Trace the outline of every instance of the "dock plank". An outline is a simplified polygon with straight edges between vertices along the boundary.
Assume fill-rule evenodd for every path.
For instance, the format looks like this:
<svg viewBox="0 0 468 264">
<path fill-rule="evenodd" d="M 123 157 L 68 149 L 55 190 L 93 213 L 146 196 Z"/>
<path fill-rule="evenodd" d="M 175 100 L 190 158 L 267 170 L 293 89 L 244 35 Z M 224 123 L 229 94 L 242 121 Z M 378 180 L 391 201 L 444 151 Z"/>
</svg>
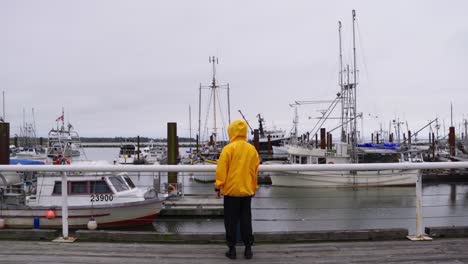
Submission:
<svg viewBox="0 0 468 264">
<path fill-rule="evenodd" d="M 452 239 L 437 239 L 433 241 L 422 241 L 418 242 L 404 240 L 388 241 L 336 242 L 297 244 L 259 244 L 254 246 L 254 259 L 249 261 L 242 258 L 243 247 L 237 247 L 239 258 L 236 262 L 245 263 L 249 262 L 270 264 L 279 263 L 415 263 L 468 263 L 468 238 L 454 238 Z M 64 244 L 50 242 L 14 241 L 0 241 L 0 263 L 110 263 L 114 264 L 127 263 L 200 263 L 212 264 L 217 263 L 232 263 L 232 260 L 225 259 L 224 254 L 226 247 L 220 244 L 178 244 L 134 243 L 109 243 L 79 242 Z"/>
</svg>

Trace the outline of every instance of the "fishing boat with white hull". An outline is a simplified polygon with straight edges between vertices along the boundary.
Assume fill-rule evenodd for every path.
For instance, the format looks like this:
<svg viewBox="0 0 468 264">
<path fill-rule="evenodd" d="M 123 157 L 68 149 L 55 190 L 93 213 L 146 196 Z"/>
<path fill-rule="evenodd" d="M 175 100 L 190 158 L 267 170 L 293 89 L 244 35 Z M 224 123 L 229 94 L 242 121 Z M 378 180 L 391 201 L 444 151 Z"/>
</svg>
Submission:
<svg viewBox="0 0 468 264">
<path fill-rule="evenodd" d="M 80 137 L 77 131 L 75 131 L 72 125 L 69 122 L 66 129 L 65 126 L 65 120 L 64 111 L 62 108 L 62 114 L 56 119 L 57 127 L 50 130 L 48 134 L 48 148 L 47 157 L 54 158 L 60 156 L 69 158 L 81 156 L 82 148 Z M 59 128 L 59 121 L 61 121 L 61 125 Z"/>
<path fill-rule="evenodd" d="M 98 223 L 99 228 L 142 225 L 151 224 L 162 208 L 163 201 L 153 189 L 146 189 L 135 187 L 135 185 L 126 173 L 68 173 L 68 223 L 70 228 L 86 228 L 91 218 Z M 41 173 L 33 176 L 29 175 L 19 182 L 8 182 L 9 185 L 3 187 L 0 217 L 4 219 L 6 227 L 15 228 L 29 228 L 33 227 L 35 219 L 39 219 L 40 226 L 47 228 L 62 228 L 62 197 L 61 193 L 62 187 L 62 176 L 58 173 Z M 88 162 L 88 165 L 100 163 Z"/>
<path fill-rule="evenodd" d="M 356 101 L 357 77 L 354 29 L 356 17 L 354 9 L 352 13 L 353 21 L 353 69 L 349 70 L 349 64 L 345 69 L 342 64 L 341 35 L 341 22 L 339 22 L 340 56 L 340 86 L 341 90 L 328 108 L 322 114 L 314 128 L 300 142 L 295 140 L 289 144 L 287 150 L 290 164 L 354 164 L 363 162 L 359 155 L 357 129 L 357 119 L 363 115 L 357 112 Z M 415 185 L 417 176 L 421 174 L 421 170 L 381 170 L 377 171 L 317 171 L 299 172 L 295 171 L 283 172 L 279 175 L 274 173 L 270 175 L 272 185 L 298 187 L 355 187 L 388 186 Z M 327 134 L 323 125 L 335 108 L 341 102 L 341 124 L 336 128 L 341 128 L 341 137 L 338 143 L 332 143 L 332 134 Z M 418 159 L 414 158 L 410 152 L 397 153 L 392 150 L 393 154 L 401 155 L 395 162 L 422 162 L 422 158 Z M 315 143 L 309 140 L 309 135 L 315 135 L 316 139 Z M 366 152 L 377 153 L 374 148 Z M 376 151 L 383 154 L 384 148 Z M 320 135 L 320 145 L 316 138 Z M 343 80 L 346 72 L 347 80 Z M 353 79 L 349 80 L 352 72 Z M 295 121 L 297 123 L 297 112 Z"/>
<path fill-rule="evenodd" d="M 422 171 L 414 169 L 412 170 L 390 170 L 368 171 L 320 171 L 298 172 L 294 171 L 282 172 L 281 175 L 270 175 L 272 185 L 279 186 L 308 187 L 363 187 L 386 186 L 401 186 L 414 185 L 417 177 Z M 350 164 L 350 157 L 346 153 L 347 145 L 341 147 L 335 148 L 344 152 L 327 151 L 326 149 L 308 148 L 297 146 L 289 146 L 288 152 L 289 156 L 290 164 Z M 401 162 L 422 162 L 422 158 L 415 160 L 408 160 L 408 153 L 399 153 Z"/>
</svg>

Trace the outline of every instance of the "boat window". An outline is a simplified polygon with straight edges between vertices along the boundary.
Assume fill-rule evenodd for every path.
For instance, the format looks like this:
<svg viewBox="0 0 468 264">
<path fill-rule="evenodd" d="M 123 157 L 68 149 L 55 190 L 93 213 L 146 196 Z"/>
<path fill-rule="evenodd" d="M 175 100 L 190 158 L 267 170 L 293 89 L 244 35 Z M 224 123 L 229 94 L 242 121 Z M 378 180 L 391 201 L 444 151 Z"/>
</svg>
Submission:
<svg viewBox="0 0 468 264">
<path fill-rule="evenodd" d="M 307 164 L 307 157 L 305 156 L 301 156 L 301 164 Z"/>
<path fill-rule="evenodd" d="M 106 193 L 112 193 L 112 192 L 108 185 L 104 180 L 99 180 L 101 181 L 91 181 L 90 184 L 90 192 L 93 193 L 103 194 Z"/>
<path fill-rule="evenodd" d="M 127 176 L 124 176 L 124 178 L 128 185 L 131 189 L 135 188 L 135 186 L 131 179 Z"/>
<path fill-rule="evenodd" d="M 294 162 L 295 164 L 299 164 L 299 156 L 294 156 Z"/>
<path fill-rule="evenodd" d="M 71 193 L 69 194 L 87 194 L 88 192 L 87 186 L 88 187 L 87 181 L 82 181 L 78 182 L 71 182 Z"/>
<path fill-rule="evenodd" d="M 61 194 L 61 182 L 55 182 L 53 192 L 53 194 Z"/>
<path fill-rule="evenodd" d="M 123 177 L 117 176 L 111 176 L 113 177 L 109 177 L 109 179 L 114 187 L 115 187 L 116 191 L 119 192 L 124 191 L 129 189 L 129 188 L 126 183 L 122 178 Z"/>
<path fill-rule="evenodd" d="M 326 164 L 326 158 L 318 158 L 318 164 Z"/>
</svg>

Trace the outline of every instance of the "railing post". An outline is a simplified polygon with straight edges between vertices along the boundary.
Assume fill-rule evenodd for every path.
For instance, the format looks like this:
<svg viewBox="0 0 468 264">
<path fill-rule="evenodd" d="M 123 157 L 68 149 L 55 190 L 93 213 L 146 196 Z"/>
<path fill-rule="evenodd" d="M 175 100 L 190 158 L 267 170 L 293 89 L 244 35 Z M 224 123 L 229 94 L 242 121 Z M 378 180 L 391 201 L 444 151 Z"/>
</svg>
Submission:
<svg viewBox="0 0 468 264">
<path fill-rule="evenodd" d="M 69 237 L 68 220 L 68 187 L 67 172 L 61 172 L 62 178 L 61 190 L 62 194 L 62 214 L 61 212 L 62 220 L 62 237 L 56 239 L 52 241 L 56 242 L 74 242 L 77 238 Z"/>
<path fill-rule="evenodd" d="M 419 171 L 416 177 L 416 230 L 416 234 L 415 236 L 411 235 L 407 236 L 408 239 L 413 240 L 431 240 L 433 239 L 427 236 L 423 233 L 423 222 L 422 201 L 422 173 L 423 172 Z"/>
<path fill-rule="evenodd" d="M 68 200 L 67 202 L 68 196 L 68 189 L 67 178 L 67 174 L 66 172 L 62 172 L 62 183 L 61 187 L 62 197 L 62 223 L 63 235 L 63 239 L 66 240 L 68 239 Z"/>
</svg>

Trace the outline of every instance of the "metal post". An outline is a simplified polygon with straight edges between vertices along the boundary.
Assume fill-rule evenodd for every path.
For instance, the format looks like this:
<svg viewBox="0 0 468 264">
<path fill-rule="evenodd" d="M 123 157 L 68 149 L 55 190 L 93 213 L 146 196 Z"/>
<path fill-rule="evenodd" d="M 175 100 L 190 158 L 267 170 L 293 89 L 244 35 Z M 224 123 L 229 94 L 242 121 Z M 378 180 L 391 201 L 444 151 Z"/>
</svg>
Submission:
<svg viewBox="0 0 468 264">
<path fill-rule="evenodd" d="M 416 181 L 416 235 L 414 236 L 407 236 L 408 239 L 413 240 L 431 240 L 433 239 L 429 237 L 424 234 L 422 229 L 423 227 L 423 222 L 422 201 L 422 175 L 421 171 L 420 171 L 417 176 Z"/>
<path fill-rule="evenodd" d="M 63 171 L 62 173 L 61 171 L 62 179 L 61 185 L 62 199 L 62 208 L 61 212 L 62 222 L 62 237 L 56 238 L 58 239 L 53 240 L 53 242 L 62 242 L 64 243 L 73 242 L 77 239 L 73 237 L 69 237 L 68 220 L 68 191 L 67 176 L 67 172 Z"/>
<path fill-rule="evenodd" d="M 68 239 L 68 200 L 67 202 L 68 194 L 67 176 L 67 172 L 62 172 L 62 184 L 61 188 L 62 196 L 62 223 L 63 235 L 63 239 L 66 240 Z"/>
</svg>

